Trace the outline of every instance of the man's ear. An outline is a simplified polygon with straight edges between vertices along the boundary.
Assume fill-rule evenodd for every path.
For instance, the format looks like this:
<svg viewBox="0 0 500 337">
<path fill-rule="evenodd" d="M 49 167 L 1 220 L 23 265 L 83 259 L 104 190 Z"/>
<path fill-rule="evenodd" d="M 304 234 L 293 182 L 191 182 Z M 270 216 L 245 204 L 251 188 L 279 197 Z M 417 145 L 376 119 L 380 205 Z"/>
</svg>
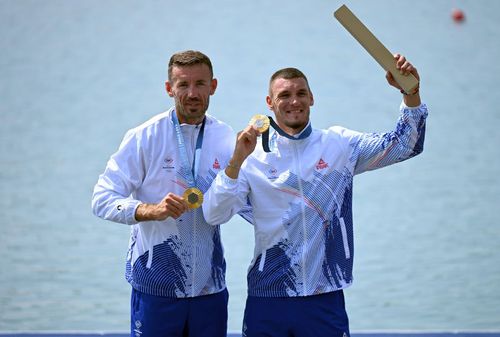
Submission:
<svg viewBox="0 0 500 337">
<path fill-rule="evenodd" d="M 215 93 L 217 86 L 218 83 L 216 78 L 214 78 L 211 80 L 210 87 L 210 95 L 213 95 Z"/>
<path fill-rule="evenodd" d="M 266 96 L 266 103 L 269 109 L 272 110 L 272 100 L 270 96 Z"/>
<path fill-rule="evenodd" d="M 168 81 L 165 82 L 165 87 L 166 91 L 170 97 L 173 97 L 172 86 L 170 82 Z"/>
</svg>

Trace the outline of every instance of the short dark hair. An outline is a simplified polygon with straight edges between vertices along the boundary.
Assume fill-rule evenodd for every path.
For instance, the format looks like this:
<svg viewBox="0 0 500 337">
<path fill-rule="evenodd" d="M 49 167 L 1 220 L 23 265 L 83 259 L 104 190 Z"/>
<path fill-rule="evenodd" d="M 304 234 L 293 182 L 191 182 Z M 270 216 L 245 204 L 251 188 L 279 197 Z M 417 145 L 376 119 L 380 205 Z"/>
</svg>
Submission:
<svg viewBox="0 0 500 337">
<path fill-rule="evenodd" d="M 277 71 L 271 76 L 269 83 L 269 96 L 271 96 L 271 86 L 273 82 L 277 79 L 281 78 L 286 79 L 303 78 L 306 82 L 308 90 L 310 91 L 309 83 L 308 82 L 307 78 L 303 72 L 296 68 L 290 67 L 286 68 L 284 68 Z"/>
<path fill-rule="evenodd" d="M 190 50 L 178 52 L 172 55 L 168 64 L 168 80 L 171 81 L 172 79 L 172 68 L 175 66 L 190 66 L 198 64 L 204 64 L 208 66 L 212 77 L 213 77 L 213 69 L 212 64 L 208 56 L 198 51 Z"/>
</svg>

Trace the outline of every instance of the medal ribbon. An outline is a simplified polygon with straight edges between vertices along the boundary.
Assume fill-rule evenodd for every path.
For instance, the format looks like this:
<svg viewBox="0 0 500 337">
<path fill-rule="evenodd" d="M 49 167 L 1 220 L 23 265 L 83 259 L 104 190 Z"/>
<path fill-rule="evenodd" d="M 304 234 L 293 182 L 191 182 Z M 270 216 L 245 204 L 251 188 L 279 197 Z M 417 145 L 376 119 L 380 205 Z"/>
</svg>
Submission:
<svg viewBox="0 0 500 337">
<path fill-rule="evenodd" d="M 182 133 L 176 112 L 174 109 L 172 112 L 172 119 L 176 133 L 177 144 L 179 148 L 182 166 L 188 174 L 186 176 L 190 188 L 191 187 L 196 187 L 196 177 L 198 172 L 202 146 L 204 134 L 204 130 L 206 118 L 204 117 L 197 139 L 193 161 L 190 171 L 189 169 L 189 162 L 188 158 L 187 151 Z"/>
<path fill-rule="evenodd" d="M 303 130 L 299 137 L 294 137 L 290 135 L 289 135 L 281 129 L 275 121 L 270 116 L 266 116 L 269 118 L 270 122 L 270 126 L 271 126 L 282 136 L 292 140 L 296 140 L 303 139 L 307 137 L 311 134 L 312 130 L 312 128 L 310 123 L 308 123 L 307 127 Z M 271 152 L 270 148 L 269 147 L 269 135 L 270 131 L 269 127 L 263 134 L 262 132 L 262 145 L 265 152 Z"/>
</svg>

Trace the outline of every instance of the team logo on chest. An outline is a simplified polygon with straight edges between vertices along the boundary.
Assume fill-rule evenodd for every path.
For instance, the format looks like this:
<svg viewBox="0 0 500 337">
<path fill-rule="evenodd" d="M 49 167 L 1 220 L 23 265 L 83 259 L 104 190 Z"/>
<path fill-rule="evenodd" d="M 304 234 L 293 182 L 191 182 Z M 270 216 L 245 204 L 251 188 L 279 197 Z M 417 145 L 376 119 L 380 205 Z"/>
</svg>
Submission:
<svg viewBox="0 0 500 337">
<path fill-rule="evenodd" d="M 174 162 L 173 158 L 169 157 L 167 157 L 163 160 L 163 164 L 162 168 L 165 169 L 170 170 L 175 169 Z"/>
<path fill-rule="evenodd" d="M 219 170 L 221 168 L 219 163 L 216 157 L 213 164 L 213 169 L 215 169 Z"/>
<path fill-rule="evenodd" d="M 320 159 L 316 165 L 317 166 L 315 166 L 317 170 L 321 170 L 327 168 L 329 166 L 327 162 L 325 162 L 321 157 Z"/>
<path fill-rule="evenodd" d="M 273 180 L 278 178 L 278 176 L 276 168 L 272 167 L 268 169 L 267 174 L 268 172 L 267 177 L 268 179 Z"/>
</svg>

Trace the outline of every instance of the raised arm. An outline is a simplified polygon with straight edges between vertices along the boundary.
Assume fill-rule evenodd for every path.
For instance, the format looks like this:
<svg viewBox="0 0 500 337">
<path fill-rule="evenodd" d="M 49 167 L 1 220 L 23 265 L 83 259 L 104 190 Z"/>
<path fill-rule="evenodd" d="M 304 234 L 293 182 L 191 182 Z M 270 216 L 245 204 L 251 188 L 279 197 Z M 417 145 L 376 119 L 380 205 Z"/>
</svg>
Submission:
<svg viewBox="0 0 500 337">
<path fill-rule="evenodd" d="M 234 151 L 228 165 L 224 171 L 219 172 L 208 191 L 204 194 L 203 210 L 204 216 L 207 222 L 213 225 L 217 225 L 229 221 L 232 216 L 239 212 L 248 204 L 247 197 L 250 190 L 248 185 L 244 176 L 240 174 L 241 167 L 248 156 L 254 151 L 259 133 L 254 127 L 248 126 L 238 134 Z"/>
<path fill-rule="evenodd" d="M 352 132 L 350 146 L 352 147 L 353 159 L 356 163 L 355 170 L 356 174 L 390 165 L 410 158 L 419 154 L 423 151 L 423 147 L 425 136 L 425 126 L 426 118 L 428 113 L 426 105 L 421 102 L 419 85 L 409 93 L 403 92 L 401 88 L 388 71 L 386 78 L 389 84 L 402 92 L 403 96 L 403 102 L 401 105 L 401 113 L 396 126 L 393 131 L 385 133 L 378 133 L 364 134 Z M 420 80 L 417 70 L 405 57 L 399 54 L 395 54 L 396 67 L 404 74 L 412 73 L 416 78 Z"/>
<path fill-rule="evenodd" d="M 253 126 L 247 126 L 246 128 L 238 133 L 235 148 L 232 157 L 229 162 L 228 166 L 226 167 L 225 172 L 228 177 L 232 179 L 237 179 L 238 177 L 241 166 L 248 156 L 254 151 L 259 133 Z"/>
</svg>

